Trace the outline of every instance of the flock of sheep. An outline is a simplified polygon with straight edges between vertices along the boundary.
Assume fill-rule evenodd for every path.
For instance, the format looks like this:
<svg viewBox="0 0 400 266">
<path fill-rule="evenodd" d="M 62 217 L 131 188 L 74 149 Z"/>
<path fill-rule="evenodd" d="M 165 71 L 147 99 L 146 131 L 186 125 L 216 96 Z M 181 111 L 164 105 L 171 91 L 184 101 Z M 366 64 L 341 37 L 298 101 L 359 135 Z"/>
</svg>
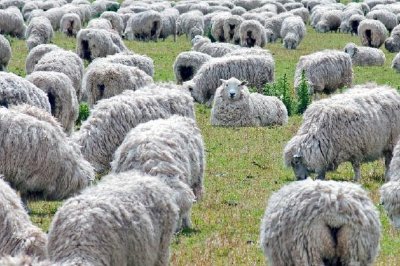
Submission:
<svg viewBox="0 0 400 266">
<path fill-rule="evenodd" d="M 6 72 L 12 54 L 9 40 L 0 34 L 0 154 L 0 265 L 168 265 L 170 242 L 177 231 L 192 227 L 191 208 L 204 194 L 205 151 L 203 138 L 195 120 L 194 101 L 212 107 L 210 123 L 214 126 L 279 126 L 288 123 L 288 111 L 280 98 L 249 91 L 249 86 L 259 92 L 275 78 L 275 61 L 272 53 L 261 47 L 280 38 L 285 49 L 296 49 L 305 36 L 308 22 L 317 32 L 339 31 L 359 35 L 363 47 L 349 42 L 342 50 L 324 50 L 300 57 L 294 75 L 294 89 L 298 89 L 304 72 L 311 94 L 329 94 L 353 85 L 353 66 L 382 66 L 386 59 L 379 47 L 383 45 L 390 53 L 400 51 L 400 4 L 390 0 L 372 0 L 344 5 L 332 0 L 269 0 L 141 1 L 85 0 L 0 0 L 0 33 L 25 39 L 29 52 L 26 61 L 26 78 Z M 283 150 L 285 165 L 293 168 L 297 181 L 283 187 L 270 198 L 261 224 L 260 241 L 265 255 L 271 265 L 371 265 L 378 253 L 381 226 L 377 210 L 363 188 L 355 183 L 308 179 L 310 173 L 317 172 L 317 179 L 324 179 L 327 171 L 335 170 L 343 162 L 352 162 L 355 182 L 360 180 L 360 163 L 385 158 L 387 183 L 381 188 L 381 200 L 395 228 L 400 226 L 400 93 L 388 86 L 369 83 L 355 86 L 345 92 L 312 103 L 304 113 L 302 125 Z M 173 68 L 177 84 L 154 82 L 154 63 L 150 57 L 133 53 L 125 45 L 123 40 L 155 41 L 185 34 L 192 44 L 192 50 L 177 55 Z M 26 202 L 37 199 L 66 200 L 56 212 L 47 235 L 31 223 Z M 76 51 L 68 51 L 50 43 L 55 30 L 76 39 Z M 81 102 L 88 102 L 91 114 L 76 132 L 75 126 Z M 392 67 L 400 73 L 400 52 L 392 63 Z M 95 175 L 102 175 L 101 180 L 95 181 Z M 90 63 L 85 69 L 84 60 Z"/>
</svg>

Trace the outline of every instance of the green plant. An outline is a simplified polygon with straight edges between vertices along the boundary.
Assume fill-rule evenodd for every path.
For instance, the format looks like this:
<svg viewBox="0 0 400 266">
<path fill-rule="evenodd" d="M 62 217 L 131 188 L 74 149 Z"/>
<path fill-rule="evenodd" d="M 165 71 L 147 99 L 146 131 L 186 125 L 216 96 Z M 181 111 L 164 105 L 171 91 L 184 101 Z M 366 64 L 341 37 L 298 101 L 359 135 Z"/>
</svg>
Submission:
<svg viewBox="0 0 400 266">
<path fill-rule="evenodd" d="M 79 113 L 78 118 L 76 122 L 76 125 L 80 126 L 82 123 L 84 121 L 89 117 L 90 113 L 89 107 L 87 103 L 86 102 L 82 102 L 79 107 Z"/>
<path fill-rule="evenodd" d="M 286 73 L 274 83 L 270 84 L 266 84 L 264 88 L 263 93 L 265 95 L 271 96 L 275 96 L 282 100 L 287 109 L 288 113 L 289 116 L 293 114 L 294 114 L 294 108 L 296 104 L 296 102 L 293 96 L 292 91 L 289 86 L 289 85 Z"/>
<path fill-rule="evenodd" d="M 296 113 L 299 114 L 303 114 L 307 108 L 310 103 L 311 103 L 311 99 L 309 89 L 307 82 L 307 80 L 305 76 L 305 72 L 303 71 L 302 70 L 301 81 L 299 87 L 298 87 L 296 92 L 297 96 L 297 108 Z"/>
</svg>

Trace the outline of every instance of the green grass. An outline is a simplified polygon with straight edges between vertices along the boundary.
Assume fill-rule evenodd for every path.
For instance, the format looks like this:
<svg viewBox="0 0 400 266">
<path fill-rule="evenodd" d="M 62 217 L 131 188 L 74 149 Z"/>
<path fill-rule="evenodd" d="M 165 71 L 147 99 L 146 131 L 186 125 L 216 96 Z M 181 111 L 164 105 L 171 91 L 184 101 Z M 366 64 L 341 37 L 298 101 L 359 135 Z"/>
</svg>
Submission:
<svg viewBox="0 0 400 266">
<path fill-rule="evenodd" d="M 296 132 L 301 122 L 301 116 L 291 117 L 287 126 L 272 128 L 214 128 L 209 125 L 210 110 L 204 106 L 196 105 L 197 120 L 205 140 L 207 153 L 207 165 L 205 181 L 206 193 L 204 199 L 194 206 L 192 216 L 195 229 L 179 234 L 173 241 L 171 259 L 171 265 L 264 265 L 264 259 L 258 243 L 260 221 L 264 212 L 267 200 L 271 194 L 293 179 L 292 171 L 284 167 L 282 160 L 282 151 L 285 144 Z M 323 49 L 343 49 L 346 43 L 351 41 L 360 44 L 358 38 L 345 34 L 318 34 L 309 28 L 307 35 L 297 50 L 285 50 L 281 43 L 269 44 L 265 47 L 273 53 L 276 63 L 276 78 L 286 73 L 292 87 L 295 67 L 299 57 Z M 395 265 L 400 263 L 400 233 L 394 230 L 379 204 L 379 188 L 383 182 L 383 161 L 363 165 L 361 184 L 370 192 L 370 196 L 380 211 L 382 225 L 381 252 L 376 262 L 380 265 Z M 126 42 L 127 46 L 136 53 L 146 54 L 153 58 L 155 63 L 155 80 L 174 80 L 172 65 L 178 53 L 190 49 L 190 42 L 181 36 L 175 44 L 170 37 L 164 42 Z M 394 55 L 385 51 L 387 61 L 383 67 L 354 67 L 355 84 L 371 81 L 388 84 L 396 87 L 400 85 L 400 76 L 389 67 Z M 32 220 L 42 228 L 47 231 L 52 217 L 61 203 L 57 202 L 37 202 L 29 204 L 33 211 Z M 24 66 L 27 50 L 23 41 L 12 39 L 13 56 L 9 70 L 23 76 L 25 75 Z M 327 175 L 328 179 L 351 181 L 353 174 L 350 164 L 342 164 L 338 170 Z M 56 32 L 54 43 L 67 49 L 75 49 L 75 39 L 67 38 Z"/>
</svg>

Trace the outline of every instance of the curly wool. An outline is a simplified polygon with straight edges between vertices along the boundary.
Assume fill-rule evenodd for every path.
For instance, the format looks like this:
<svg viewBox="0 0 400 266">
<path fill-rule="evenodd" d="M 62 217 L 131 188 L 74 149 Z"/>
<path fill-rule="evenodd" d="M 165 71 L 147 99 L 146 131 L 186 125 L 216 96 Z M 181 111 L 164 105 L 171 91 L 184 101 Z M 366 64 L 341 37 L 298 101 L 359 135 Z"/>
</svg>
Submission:
<svg viewBox="0 0 400 266">
<path fill-rule="evenodd" d="M 46 250 L 45 248 L 47 240 L 46 234 L 39 228 L 32 224 L 20 198 L 12 188 L 3 180 L 4 176 L 0 176 L 0 257 L 8 255 L 14 256 L 23 254 L 25 255 L 34 256 L 42 259 L 45 258 Z"/>
<path fill-rule="evenodd" d="M 167 118 L 174 114 L 178 114 L 184 116 L 194 118 L 194 108 L 193 101 L 190 95 L 179 89 L 169 89 L 162 85 L 154 85 L 135 91 L 125 91 L 121 94 L 108 99 L 101 100 L 93 108 L 89 117 L 82 125 L 80 131 L 76 132 L 73 137 L 80 147 L 85 158 L 94 166 L 97 172 L 103 172 L 109 169 L 112 156 L 121 143 L 128 132 L 139 124 L 152 120 L 162 118 Z"/>
<path fill-rule="evenodd" d="M 190 31 L 194 28 L 200 29 L 204 29 L 205 27 L 203 15 L 201 12 L 197 11 L 191 11 L 180 15 L 176 21 L 176 34 L 179 36 L 185 34 L 187 38 L 189 35 L 190 37 Z M 204 34 L 199 34 L 202 35 Z"/>
<path fill-rule="evenodd" d="M 62 49 L 56 45 L 50 44 L 42 44 L 35 47 L 31 50 L 29 52 L 26 59 L 25 65 L 26 65 L 25 69 L 27 74 L 33 73 L 35 65 L 39 62 L 39 61 L 45 54 L 55 50 Z"/>
<path fill-rule="evenodd" d="M 39 16 L 40 17 L 35 17 L 32 19 L 30 21 L 25 34 L 26 41 L 28 49 L 30 50 L 40 44 L 46 44 L 50 42 L 53 36 L 53 29 L 49 20 L 45 17 Z"/>
<path fill-rule="evenodd" d="M 385 40 L 385 47 L 388 51 L 392 53 L 400 51 L 400 25 L 397 25 L 392 31 L 390 37 Z"/>
<path fill-rule="evenodd" d="M 29 19 L 30 21 L 33 17 L 42 16 L 48 18 L 54 31 L 60 30 L 59 29 L 61 17 L 68 12 L 67 11 L 64 7 L 55 7 L 42 12 L 35 13 L 32 11 Z"/>
<path fill-rule="evenodd" d="M 387 169 L 388 168 L 395 143 L 400 133 L 400 95 L 396 90 L 387 86 L 379 86 L 375 84 L 367 84 L 357 86 L 345 92 L 326 99 L 313 102 L 307 109 L 303 117 L 303 122 L 297 133 L 287 144 L 284 151 L 285 165 L 294 167 L 296 156 L 301 158 L 301 162 L 308 171 L 318 173 L 320 178 L 324 178 L 325 172 L 335 170 L 342 162 L 351 162 L 355 171 L 354 179 L 357 180 L 361 177 L 360 164 L 364 162 L 373 161 L 385 156 Z M 297 175 L 300 179 L 305 177 Z"/>
<path fill-rule="evenodd" d="M 378 48 L 382 45 L 388 36 L 388 32 L 384 24 L 381 22 L 377 20 L 369 19 L 364 19 L 359 23 L 358 30 L 358 34 L 360 38 L 361 42 L 362 45 L 371 47 Z"/>
<path fill-rule="evenodd" d="M 239 45 L 240 43 L 240 38 L 239 29 L 241 24 L 244 20 L 243 18 L 237 15 L 231 15 L 224 20 L 223 25 L 224 38 L 227 42 Z"/>
<path fill-rule="evenodd" d="M 284 12 L 266 20 L 265 22 L 266 36 L 266 42 L 270 43 L 271 42 L 276 42 L 277 39 L 281 37 L 280 34 L 283 21 L 288 17 L 292 16 L 294 15 L 290 12 Z"/>
<path fill-rule="evenodd" d="M 283 46 L 287 49 L 296 49 L 306 34 L 306 27 L 302 19 L 298 16 L 292 16 L 294 17 L 289 17 L 287 18 L 283 21 L 280 34 L 283 40 Z"/>
<path fill-rule="evenodd" d="M 133 14 L 128 21 L 125 30 L 125 37 L 129 40 L 157 41 L 159 37 L 162 27 L 162 17 L 160 13 L 153 10 L 149 10 L 141 13 Z"/>
<path fill-rule="evenodd" d="M 110 21 L 106 19 L 102 18 L 94 18 L 96 19 L 91 19 L 88 24 L 86 28 L 89 29 L 101 29 L 110 31 L 114 30 L 112 28 L 112 25 Z"/>
<path fill-rule="evenodd" d="M 68 13 L 64 15 L 63 16 L 60 21 L 60 31 L 62 32 L 69 37 L 75 37 L 81 28 L 82 26 L 81 20 L 78 14 L 72 13 Z"/>
<path fill-rule="evenodd" d="M 4 36 L 0 34 L 0 71 L 5 71 L 7 70 L 7 66 L 11 58 L 12 54 L 12 52 L 11 47 L 9 42 Z"/>
<path fill-rule="evenodd" d="M 378 212 L 365 190 L 359 185 L 346 182 L 305 180 L 290 183 L 273 194 L 269 200 L 261 223 L 260 234 L 261 247 L 270 265 L 372 265 L 378 253 L 381 227 Z"/>
<path fill-rule="evenodd" d="M 257 93 L 250 93 L 247 88 L 242 82 L 235 78 L 229 78 L 231 79 L 222 81 L 222 84 L 216 91 L 211 112 L 211 125 L 216 126 L 261 126 L 282 125 L 287 123 L 288 119 L 287 109 L 283 103 L 276 97 L 267 96 Z"/>
<path fill-rule="evenodd" d="M 353 35 L 358 35 L 358 29 L 359 25 L 362 20 L 367 19 L 362 15 L 355 14 L 350 17 L 348 23 L 350 29 L 350 33 Z"/>
<path fill-rule="evenodd" d="M 391 68 L 392 67 L 396 72 L 400 73 L 400 53 L 398 53 L 394 58 L 392 62 Z"/>
<path fill-rule="evenodd" d="M 21 13 L 18 8 L 14 7 L 10 7 L 6 9 L 0 9 L 0 34 L 6 34 L 14 36 L 19 38 L 23 38 L 25 35 L 26 27 L 24 23 L 24 20 Z"/>
<path fill-rule="evenodd" d="M 252 47 L 256 46 L 263 47 L 266 43 L 266 34 L 265 29 L 261 23 L 255 20 L 244 20 L 240 25 L 239 31 L 240 41 L 241 46 L 246 47 Z"/>
<path fill-rule="evenodd" d="M 49 262 L 48 260 L 40 261 L 37 258 L 26 255 L 19 254 L 15 256 L 6 256 L 0 257 L 0 265 L 5 266 L 55 266 Z"/>
<path fill-rule="evenodd" d="M 344 49 L 344 52 L 348 53 L 350 55 L 352 62 L 353 66 L 383 66 L 385 62 L 386 58 L 384 53 L 380 49 L 368 47 L 361 46 L 357 46 L 353 43 L 347 43 Z"/>
<path fill-rule="evenodd" d="M 48 254 L 51 261 L 60 265 L 136 265 L 139 261 L 140 265 L 168 265 L 169 255 L 169 247 L 177 224 L 178 210 L 175 191 L 156 178 L 134 171 L 105 176 L 97 185 L 84 190 L 80 195 L 66 201 L 54 216 L 48 235 Z"/>
<path fill-rule="evenodd" d="M 351 87 L 353 76 L 352 64 L 350 56 L 345 52 L 334 50 L 324 50 L 322 51 L 313 53 L 305 56 L 301 56 L 296 66 L 294 81 L 294 87 L 297 89 L 301 83 L 302 72 L 304 71 L 309 87 L 311 93 L 331 93 L 342 87 Z"/>
<path fill-rule="evenodd" d="M 211 32 L 212 37 L 218 42 L 226 42 L 224 30 L 224 21 L 230 17 L 232 15 L 229 13 L 221 12 L 213 17 L 212 19 Z"/>
<path fill-rule="evenodd" d="M 124 24 L 122 19 L 120 15 L 119 15 L 115 12 L 109 11 L 105 11 L 107 12 L 102 13 L 100 17 L 100 18 L 108 20 L 111 24 L 113 30 L 116 31 L 121 36 L 124 30 Z"/>
<path fill-rule="evenodd" d="M 337 32 L 342 22 L 341 18 L 342 14 L 342 10 L 327 10 L 329 11 L 324 11 L 321 17 L 321 18 L 315 26 L 316 31 L 321 33 L 332 32 L 332 31 Z"/>
<path fill-rule="evenodd" d="M 191 80 L 198 71 L 203 64 L 211 60 L 213 58 L 207 54 L 199 52 L 193 51 L 189 51 L 187 52 L 181 52 L 176 58 L 174 62 L 173 66 L 175 77 L 177 84 L 181 84 L 186 81 Z"/>
<path fill-rule="evenodd" d="M 298 8 L 288 11 L 290 13 L 296 16 L 300 16 L 305 24 L 307 24 L 309 20 L 310 16 L 309 12 L 307 8 L 301 7 L 303 8 Z"/>
<path fill-rule="evenodd" d="M 162 20 L 162 26 L 159 37 L 160 38 L 164 40 L 169 36 L 172 35 L 175 42 L 176 40 L 176 22 L 179 16 L 180 15 L 178 10 L 174 8 L 168 8 L 161 12 Z"/>
<path fill-rule="evenodd" d="M 71 134 L 74 128 L 76 119 L 78 118 L 79 108 L 78 100 L 76 94 L 74 87 L 73 87 L 70 79 L 65 74 L 51 71 L 36 71 L 25 78 L 47 94 L 51 109 L 51 113 L 60 123 L 68 135 Z"/>
<path fill-rule="evenodd" d="M 209 55 L 212 57 L 222 57 L 231 52 L 235 50 L 240 48 L 241 47 L 233 44 L 225 43 L 212 43 L 211 40 L 206 37 L 205 37 L 198 35 L 192 39 L 192 46 L 193 44 L 192 50 Z"/>
<path fill-rule="evenodd" d="M 88 67 L 84 75 L 82 83 L 82 87 L 87 97 L 87 101 L 90 107 L 97 103 L 99 100 L 108 98 L 120 94 L 125 90 L 132 90 L 134 91 L 152 83 L 153 83 L 153 79 L 143 71 L 136 67 L 124 65 L 123 64 L 107 63 L 102 60 L 95 60 Z"/>
<path fill-rule="evenodd" d="M 368 19 L 377 20 L 383 23 L 388 31 L 390 32 L 391 31 L 398 25 L 398 22 L 396 14 L 392 13 L 391 11 L 381 10 L 373 10 L 366 14 L 366 18 Z"/>
</svg>

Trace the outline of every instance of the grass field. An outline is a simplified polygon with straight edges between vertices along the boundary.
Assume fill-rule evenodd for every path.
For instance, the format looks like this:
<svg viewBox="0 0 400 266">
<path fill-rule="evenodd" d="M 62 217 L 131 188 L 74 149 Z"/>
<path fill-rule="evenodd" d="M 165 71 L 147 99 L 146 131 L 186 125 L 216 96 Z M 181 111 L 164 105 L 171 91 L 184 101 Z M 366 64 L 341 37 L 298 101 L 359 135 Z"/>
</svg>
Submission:
<svg viewBox="0 0 400 266">
<path fill-rule="evenodd" d="M 285 144 L 296 132 L 301 122 L 301 116 L 290 117 L 288 125 L 274 128 L 214 128 L 209 125 L 210 110 L 204 106 L 196 105 L 197 119 L 206 143 L 207 159 L 207 167 L 205 181 L 206 193 L 204 199 L 194 206 L 192 217 L 194 225 L 193 230 L 181 233 L 174 239 L 171 265 L 265 265 L 264 257 L 259 247 L 259 226 L 269 196 L 285 184 L 294 180 L 291 170 L 284 167 L 282 159 L 282 151 Z M 346 43 L 351 41 L 359 44 L 358 38 L 345 34 L 318 34 L 309 28 L 308 34 L 297 50 L 285 50 L 281 43 L 269 44 L 265 47 L 273 53 L 276 64 L 275 78 L 287 74 L 290 84 L 292 84 L 295 66 L 300 56 L 324 49 L 343 49 Z M 382 160 L 372 163 L 363 165 L 361 183 L 370 193 L 371 197 L 381 213 L 382 233 L 380 254 L 377 260 L 377 265 L 400 265 L 400 232 L 393 229 L 379 204 L 379 188 L 382 184 L 384 170 Z M 190 42 L 181 36 L 175 44 L 170 37 L 164 42 L 150 43 L 126 42 L 127 46 L 134 52 L 148 55 L 155 60 L 155 80 L 161 81 L 174 80 L 172 65 L 175 58 L 182 51 L 190 50 Z M 394 54 L 389 54 L 384 49 L 387 61 L 384 67 L 354 67 L 355 84 L 371 81 L 389 84 L 396 87 L 400 86 L 400 75 L 395 73 L 390 67 Z M 32 220 L 42 228 L 47 231 L 52 218 L 61 202 L 31 202 L 30 207 L 33 211 Z M 22 76 L 25 75 L 24 66 L 27 50 L 23 41 L 12 39 L 13 57 L 8 70 Z M 344 164 L 335 172 L 328 173 L 327 179 L 352 181 L 353 173 L 349 164 Z M 65 37 L 57 32 L 52 42 L 67 49 L 75 49 L 75 39 Z"/>
</svg>

